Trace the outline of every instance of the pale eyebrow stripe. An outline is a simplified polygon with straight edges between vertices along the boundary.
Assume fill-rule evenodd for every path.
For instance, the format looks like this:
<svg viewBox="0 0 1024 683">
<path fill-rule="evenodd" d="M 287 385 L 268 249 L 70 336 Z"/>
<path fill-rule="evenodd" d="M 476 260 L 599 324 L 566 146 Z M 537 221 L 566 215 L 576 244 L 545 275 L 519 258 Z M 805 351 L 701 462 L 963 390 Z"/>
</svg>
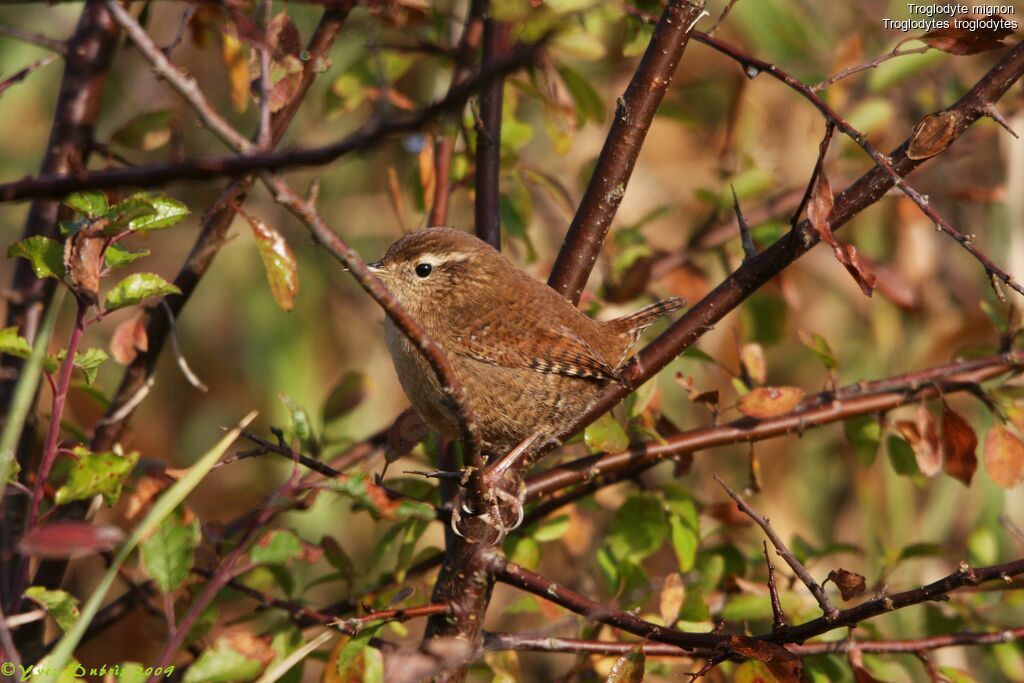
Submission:
<svg viewBox="0 0 1024 683">
<path fill-rule="evenodd" d="M 448 252 L 441 254 L 429 252 L 419 256 L 416 262 L 429 262 L 434 265 L 438 265 L 447 262 L 465 261 L 470 259 L 470 254 L 466 252 Z"/>
</svg>

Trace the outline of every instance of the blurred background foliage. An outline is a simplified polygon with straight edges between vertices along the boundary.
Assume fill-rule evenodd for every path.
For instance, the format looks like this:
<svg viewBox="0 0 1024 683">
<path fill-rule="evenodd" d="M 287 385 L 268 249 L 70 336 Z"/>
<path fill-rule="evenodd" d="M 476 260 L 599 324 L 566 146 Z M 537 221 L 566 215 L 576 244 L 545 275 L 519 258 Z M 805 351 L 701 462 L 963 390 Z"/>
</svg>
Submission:
<svg viewBox="0 0 1024 683">
<path fill-rule="evenodd" d="M 731 511 L 710 476 L 761 488 L 751 499 L 819 577 L 838 565 L 867 576 L 869 591 L 916 586 L 951 572 L 960 560 L 985 565 L 1019 556 L 1022 548 L 996 521 L 1001 513 L 1024 525 L 1023 492 L 998 488 L 981 466 L 969 488 L 948 476 L 923 477 L 890 426 L 878 436 L 870 421 L 696 454 L 691 465 L 669 462 L 572 506 L 506 545 L 513 559 L 563 583 L 659 621 L 664 615 L 665 576 L 683 575 L 686 600 L 676 610 L 687 628 L 708 628 L 720 618 L 761 633 L 770 622 L 759 531 Z M 244 209 L 284 235 L 297 258 L 300 289 L 288 313 L 275 304 L 248 224 L 242 217 L 177 324 L 182 352 L 210 392 L 193 389 L 164 352 L 152 391 L 137 413 L 124 447 L 172 467 L 186 467 L 245 412 L 259 409 L 258 432 L 276 424 L 295 436 L 295 412 L 302 410 L 328 455 L 389 426 L 407 404 L 384 348 L 381 311 L 259 187 Z M 798 386 L 808 393 L 996 351 L 1009 307 L 996 299 L 981 268 L 901 196 L 890 196 L 859 216 L 842 233 L 872 261 L 881 283 L 868 299 L 824 247 L 816 249 L 746 302 L 659 376 L 644 416 L 628 421 L 639 439 L 655 428 L 655 413 L 682 430 L 710 423 L 710 410 L 689 400 L 684 376 L 700 391 L 720 391 L 720 420 L 733 419 L 744 352 L 754 384 Z M 809 104 L 774 80 L 752 74 L 702 44 L 691 43 L 650 133 L 583 306 L 592 314 L 613 316 L 670 293 L 696 302 L 743 259 L 731 207 L 733 186 L 761 247 L 783 234 L 813 166 L 825 123 Z M 568 22 L 542 66 L 507 80 L 502 138 L 502 221 L 508 257 L 539 278 L 546 278 L 616 106 L 650 33 L 617 3 L 494 1 L 494 13 L 527 38 L 549 19 Z M 459 35 L 465 2 L 409 3 L 354 10 L 282 147 L 324 144 L 358 128 L 368 115 L 403 110 L 443 96 L 452 74 L 448 49 Z M 472 230 L 473 112 L 462 119 L 320 168 L 289 172 L 293 188 L 320 179 L 320 212 L 370 261 L 404 233 L 426 225 L 432 135 L 457 135 L 449 225 Z M 341 497 L 322 495 L 311 509 L 287 514 L 279 524 L 315 546 L 329 536 L 327 559 L 271 564 L 246 576 L 247 584 L 321 605 L 355 594 L 443 543 L 439 524 L 370 520 Z M 888 52 L 903 35 L 882 29 L 881 17 L 906 18 L 903 2 L 820 3 L 807 0 L 746 0 L 736 4 L 718 36 L 810 83 Z M 1024 147 L 986 119 L 912 179 L 936 209 L 1011 273 L 1024 274 Z M 888 62 L 827 87 L 822 97 L 883 151 L 897 146 L 923 116 L 955 101 L 995 60 L 999 53 L 960 58 L 933 50 Z M 129 46 L 120 46 L 110 74 L 91 168 L 125 159 L 137 164 L 226 152 Z M 212 103 L 242 131 L 256 130 L 259 109 L 248 93 L 249 50 L 213 11 L 200 10 L 172 60 L 195 76 Z M 58 61 L 0 96 L 0 169 L 5 180 L 36 173 L 49 131 L 61 68 Z M 880 617 L 856 629 L 859 637 L 894 638 L 941 634 L 1012 621 L 1024 608 L 1021 592 L 994 590 Z M 215 470 L 188 501 L 209 531 L 258 505 L 288 474 L 287 462 L 256 457 Z M 153 251 L 145 266 L 171 280 L 188 252 L 201 217 L 223 183 L 176 183 L 162 190 L 192 208 L 192 218 L 173 230 L 147 233 L 132 244 Z M 150 661 L 161 648 L 162 617 L 137 611 L 79 652 L 85 662 Z M 488 616 L 488 628 L 579 634 L 576 620 L 562 610 L 500 586 Z M 1018 644 L 936 651 L 933 661 L 971 673 L 976 680 L 1024 680 L 1024 653 Z M 282 618 L 227 590 L 199 641 L 206 648 L 224 633 L 280 634 Z M 480 680 L 550 680 L 573 665 L 566 655 L 502 654 L 473 668 Z M 0 22 L 63 38 L 73 30 L 80 4 L 0 6 Z M 66 418 L 86 430 L 98 420 L 123 371 L 110 361 L 100 370 L 95 393 L 73 391 Z M 837 191 L 873 165 L 852 141 L 838 136 L 825 166 Z M 914 656 L 865 657 L 865 666 L 882 681 L 927 680 L 927 673 Z M 172 42 L 185 5 L 156 1 L 147 6 L 146 26 L 160 46 Z M 46 54 L 40 48 L 0 35 L 0 74 L 9 74 Z M 948 400 L 983 437 L 994 419 L 977 400 L 961 394 Z M 807 659 L 813 680 L 853 680 L 847 666 L 836 656 Z M 813 599 L 786 579 L 782 600 L 792 620 L 816 615 Z M 0 203 L 4 247 L 18 238 L 29 206 Z M 138 313 L 130 308 L 89 329 L 86 345 L 106 347 L 116 326 Z M 319 9 L 277 2 L 308 40 Z M 103 564 L 95 559 L 77 562 L 71 590 L 85 592 Z M 650 679 L 676 680 L 692 664 L 651 660 Z M 1024 126 L 1019 85 L 999 106 L 1019 132 Z M 429 442 L 389 470 L 427 469 Z M 429 601 L 431 579 L 416 578 L 402 605 Z M 415 643 L 421 625 L 387 626 L 381 635 Z M 752 676 L 753 665 L 725 664 L 712 678 Z M 621 428 L 592 434 L 597 446 L 620 445 Z M 324 410 L 340 384 L 343 410 Z M 910 406 L 887 416 L 887 424 L 914 414 Z M 361 466 L 378 473 L 384 462 L 379 455 Z M 800 335 L 826 340 L 815 353 Z M 595 668 L 606 674 L 614 658 L 598 659 Z M 55 337 L 66 340 L 70 308 Z M 121 521 L 124 505 L 100 514 Z M 45 417 L 50 396 L 44 387 L 39 412 Z M 726 3 L 712 0 L 710 23 Z"/>
</svg>

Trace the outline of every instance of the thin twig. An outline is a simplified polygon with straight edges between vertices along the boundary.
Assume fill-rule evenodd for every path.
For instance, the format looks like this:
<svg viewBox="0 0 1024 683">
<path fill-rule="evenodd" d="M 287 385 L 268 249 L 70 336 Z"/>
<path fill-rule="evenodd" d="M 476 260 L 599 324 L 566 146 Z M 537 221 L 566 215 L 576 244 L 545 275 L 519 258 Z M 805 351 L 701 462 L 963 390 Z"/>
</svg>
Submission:
<svg viewBox="0 0 1024 683">
<path fill-rule="evenodd" d="M 57 59 L 57 56 L 47 56 L 36 61 L 7 78 L 0 81 L 0 93 L 2 93 L 13 85 L 23 80 L 33 72 L 49 64 Z"/>
<path fill-rule="evenodd" d="M 767 542 L 763 541 L 763 548 L 768 574 L 768 578 L 767 583 L 770 595 L 773 617 L 772 631 L 774 636 L 779 636 L 785 628 L 787 624 L 781 603 L 775 579 L 775 571 L 768 552 Z"/>
<path fill-rule="evenodd" d="M 736 492 L 732 489 L 718 476 L 714 475 L 715 481 L 719 483 L 736 503 L 740 510 L 754 520 L 773 544 L 778 555 L 783 558 L 816 599 L 825 615 L 827 620 L 834 620 L 839 616 L 839 611 L 834 605 L 821 585 L 815 581 L 806 568 L 793 554 L 771 526 L 768 520 L 756 511 Z"/>
<path fill-rule="evenodd" d="M 0 24 L 0 35 L 4 35 L 57 53 L 61 55 L 66 55 L 67 51 L 67 47 L 65 42 L 31 31 L 18 27 Z"/>
<path fill-rule="evenodd" d="M 865 63 L 843 69 L 824 80 L 810 87 L 812 91 L 819 92 L 829 87 L 839 81 L 857 73 L 870 69 L 876 68 L 881 64 L 887 61 L 901 56 L 924 53 L 931 49 L 930 45 L 912 49 L 900 50 L 898 47 L 880 57 Z"/>
</svg>

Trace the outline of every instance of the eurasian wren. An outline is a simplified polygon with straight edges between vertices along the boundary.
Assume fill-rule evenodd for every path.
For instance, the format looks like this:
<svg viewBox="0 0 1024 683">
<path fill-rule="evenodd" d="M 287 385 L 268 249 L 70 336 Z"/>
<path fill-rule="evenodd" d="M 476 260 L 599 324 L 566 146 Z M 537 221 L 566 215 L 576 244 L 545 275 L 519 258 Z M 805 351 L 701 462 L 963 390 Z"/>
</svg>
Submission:
<svg viewBox="0 0 1024 683">
<path fill-rule="evenodd" d="M 568 420 L 586 410 L 610 381 L 619 381 L 619 373 L 642 330 L 663 315 L 684 305 L 677 297 L 664 300 L 623 317 L 601 323 L 585 315 L 554 290 L 513 266 L 501 253 L 473 235 L 450 228 L 429 228 L 416 231 L 393 243 L 380 263 L 370 264 L 403 305 L 444 350 L 466 393 L 470 407 L 477 417 L 486 450 L 500 457 L 531 434 L 546 438 L 556 435 Z M 389 318 L 386 323 L 387 346 L 403 388 L 416 411 L 431 428 L 448 437 L 458 438 L 458 422 L 427 361 Z"/>
</svg>

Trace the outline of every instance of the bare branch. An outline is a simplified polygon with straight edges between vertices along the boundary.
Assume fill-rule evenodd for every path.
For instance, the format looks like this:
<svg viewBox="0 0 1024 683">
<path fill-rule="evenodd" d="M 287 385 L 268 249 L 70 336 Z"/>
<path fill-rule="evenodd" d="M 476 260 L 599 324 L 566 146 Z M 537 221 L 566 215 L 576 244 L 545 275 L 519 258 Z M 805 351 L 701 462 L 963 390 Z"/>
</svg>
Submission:
<svg viewBox="0 0 1024 683">
<path fill-rule="evenodd" d="M 754 520 L 773 544 L 779 556 L 783 558 L 793 571 L 805 585 L 818 602 L 827 620 L 832 621 L 837 618 L 839 611 L 834 605 L 821 585 L 813 579 L 808 571 L 793 554 L 771 526 L 768 520 L 756 511 L 736 492 L 715 474 L 714 478 L 736 503 L 740 510 Z M 773 629 L 778 630 L 774 624 Z"/>
</svg>

